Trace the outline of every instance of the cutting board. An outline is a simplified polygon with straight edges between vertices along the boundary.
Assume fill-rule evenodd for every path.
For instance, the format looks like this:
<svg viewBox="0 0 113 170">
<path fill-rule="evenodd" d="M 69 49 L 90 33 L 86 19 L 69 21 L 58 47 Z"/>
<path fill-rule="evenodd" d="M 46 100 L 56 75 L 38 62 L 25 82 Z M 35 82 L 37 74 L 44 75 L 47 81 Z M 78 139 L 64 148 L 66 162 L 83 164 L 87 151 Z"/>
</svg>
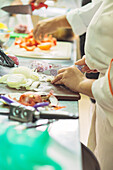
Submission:
<svg viewBox="0 0 113 170">
<path fill-rule="evenodd" d="M 54 95 L 60 100 L 72 100 L 70 101 L 79 100 L 80 98 L 80 94 L 78 92 L 74 92 L 64 86 L 58 85 L 54 85 L 49 82 L 41 82 L 41 84 L 38 88 L 38 90 L 42 92 L 46 92 L 49 93 L 51 89 L 52 90 L 54 91 Z M 22 93 L 26 92 L 26 89 L 24 88 L 19 90 L 12 88 L 9 87 L 5 84 L 0 84 L 0 94 L 16 93 Z M 11 69 L 11 68 L 0 66 L 0 76 L 2 76 L 9 73 Z"/>
<path fill-rule="evenodd" d="M 60 100 L 76 101 L 80 99 L 80 97 L 79 93 L 75 92 L 73 92 L 64 86 L 58 85 L 54 85 L 49 82 L 42 82 L 40 86 L 38 87 L 38 91 L 41 92 L 46 92 L 48 94 L 52 89 L 53 91 L 55 96 Z M 12 88 L 9 87 L 5 84 L 0 84 L 0 94 L 16 93 L 22 93 L 26 92 L 25 88 L 19 90 Z"/>
<path fill-rule="evenodd" d="M 13 45 L 9 47 L 6 52 L 9 53 L 13 54 L 17 56 L 29 58 L 46 59 L 56 59 L 54 60 L 58 59 L 65 60 L 70 60 L 72 53 L 72 43 L 70 42 L 62 42 L 58 41 L 56 46 L 54 46 L 49 50 L 41 50 L 38 48 L 37 48 L 33 51 L 27 51 L 23 48 L 21 48 L 17 45 L 11 44 Z"/>
</svg>

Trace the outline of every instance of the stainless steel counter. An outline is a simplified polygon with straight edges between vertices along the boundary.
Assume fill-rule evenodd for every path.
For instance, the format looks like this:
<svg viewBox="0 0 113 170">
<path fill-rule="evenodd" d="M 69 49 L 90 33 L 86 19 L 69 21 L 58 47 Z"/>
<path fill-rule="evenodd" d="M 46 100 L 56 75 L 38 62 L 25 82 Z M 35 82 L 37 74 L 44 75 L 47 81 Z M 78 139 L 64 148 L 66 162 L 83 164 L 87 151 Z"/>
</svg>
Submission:
<svg viewBox="0 0 113 170">
<path fill-rule="evenodd" d="M 60 164 L 62 165 L 63 169 L 64 170 L 82 170 L 82 169 L 81 148 L 79 134 L 79 119 L 75 120 L 59 120 L 49 125 L 49 133 L 52 138 L 55 139 L 54 142 L 52 142 L 50 147 L 48 149 L 48 154 L 55 160 Z M 78 101 L 58 101 L 61 103 L 59 104 L 67 107 L 63 110 L 65 110 L 76 115 L 80 114 L 79 113 L 78 108 Z M 60 64 L 68 66 L 72 65 L 76 59 L 76 55 L 75 51 L 76 47 L 76 42 L 74 42 L 72 50 L 72 55 L 70 60 L 46 60 L 50 63 L 53 63 Z M 19 57 L 20 65 L 27 65 L 33 61 L 33 59 L 30 59 Z M 6 116 L 0 116 L 0 123 L 4 120 L 8 122 L 8 123 L 10 127 L 10 122 Z M 36 130 L 42 130 L 44 127 L 41 129 L 41 126 L 40 128 L 36 128 Z M 13 41 L 10 40 L 10 43 L 14 42 Z"/>
<path fill-rule="evenodd" d="M 82 170 L 81 148 L 81 147 L 79 139 L 79 119 L 76 120 L 58 120 L 53 123 L 49 125 L 49 129 L 48 130 L 50 135 L 53 139 L 50 144 L 47 150 L 48 156 L 51 158 L 60 165 L 61 165 L 62 169 L 63 170 Z M 76 115 L 78 115 L 78 102 L 76 101 L 60 101 L 60 105 L 66 105 L 66 107 L 64 110 L 68 111 L 75 114 Z M 13 125 L 14 127 L 14 128 L 21 124 L 15 121 L 8 120 L 8 117 L 6 116 L 0 116 L 0 128 L 2 123 L 4 127 L 5 123 L 7 127 L 7 128 Z M 42 131 L 46 130 L 47 126 L 43 126 L 35 129 L 37 131 Z M 2 134 L 2 129 L 1 132 Z M 46 167 L 45 169 L 47 170 Z M 13 136 L 12 137 L 13 139 Z M 8 151 L 8 148 L 7 149 Z"/>
</svg>

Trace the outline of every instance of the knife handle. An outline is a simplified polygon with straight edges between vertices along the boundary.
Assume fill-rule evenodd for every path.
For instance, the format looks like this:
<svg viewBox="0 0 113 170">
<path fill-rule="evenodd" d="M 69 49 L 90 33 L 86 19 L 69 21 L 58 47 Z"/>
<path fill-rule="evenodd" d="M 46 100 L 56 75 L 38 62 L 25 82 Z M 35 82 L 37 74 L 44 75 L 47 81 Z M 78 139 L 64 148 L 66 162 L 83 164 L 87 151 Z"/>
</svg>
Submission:
<svg viewBox="0 0 113 170">
<path fill-rule="evenodd" d="M 34 3 L 31 3 L 31 7 L 33 12 L 35 9 L 39 9 L 43 7 L 48 8 L 48 5 L 44 4 L 45 3 L 40 3 L 40 4 L 36 6 Z"/>
</svg>

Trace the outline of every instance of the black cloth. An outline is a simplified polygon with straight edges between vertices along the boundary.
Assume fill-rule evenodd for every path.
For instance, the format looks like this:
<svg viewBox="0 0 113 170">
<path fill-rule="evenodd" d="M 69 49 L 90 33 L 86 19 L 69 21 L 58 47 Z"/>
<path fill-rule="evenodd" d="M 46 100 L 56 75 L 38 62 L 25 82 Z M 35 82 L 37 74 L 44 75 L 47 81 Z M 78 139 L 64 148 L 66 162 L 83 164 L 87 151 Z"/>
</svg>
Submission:
<svg viewBox="0 0 113 170">
<path fill-rule="evenodd" d="M 98 161 L 95 156 L 91 151 L 92 150 L 88 150 L 90 149 L 88 148 L 83 144 L 81 143 L 82 156 L 82 160 L 83 170 L 100 170 L 100 166 Z"/>
</svg>

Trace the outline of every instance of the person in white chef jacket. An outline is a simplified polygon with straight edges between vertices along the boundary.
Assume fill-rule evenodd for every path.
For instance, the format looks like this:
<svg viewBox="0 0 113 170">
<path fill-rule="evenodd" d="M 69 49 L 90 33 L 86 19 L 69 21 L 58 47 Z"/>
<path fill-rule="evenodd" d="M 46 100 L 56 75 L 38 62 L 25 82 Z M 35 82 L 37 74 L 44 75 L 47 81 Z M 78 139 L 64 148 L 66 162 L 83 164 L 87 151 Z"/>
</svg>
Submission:
<svg viewBox="0 0 113 170">
<path fill-rule="evenodd" d="M 20 24 L 27 25 L 29 30 L 33 29 L 33 25 L 32 23 L 31 16 L 29 14 L 25 15 L 19 14 L 12 16 L 10 16 L 10 14 L 6 12 L 1 9 L 0 10 L 0 22 L 5 24 L 6 26 L 10 28 L 14 28 L 16 25 Z M 28 2 L 28 0 L 0 0 L 0 8 L 4 6 L 13 5 L 27 4 Z"/>
<path fill-rule="evenodd" d="M 113 47 L 112 49 L 113 41 L 113 19 L 112 21 L 113 15 L 113 0 L 105 0 L 102 4 L 97 12 L 93 18 L 88 28 L 86 38 L 85 53 L 85 57 L 76 63 L 81 65 L 86 64 L 87 65 L 84 71 L 88 69 L 93 70 L 97 69 L 100 73 L 100 76 L 98 80 L 92 80 L 88 79 L 74 66 L 70 68 L 66 69 L 60 70 L 58 75 L 53 81 L 53 83 L 58 84 L 64 84 L 72 90 L 85 94 L 96 99 L 96 108 L 92 120 L 88 143 L 88 147 L 94 152 L 100 164 L 102 170 L 112 170 L 113 168 L 113 112 Z M 73 81 L 70 80 L 70 76 L 71 78 Z"/>
<path fill-rule="evenodd" d="M 78 9 L 69 12 L 66 17 L 68 21 L 64 26 L 70 27 L 71 25 L 75 33 L 82 34 L 87 30 L 86 38 L 85 53 L 85 57 L 75 63 L 81 65 L 86 65 L 82 69 L 82 71 L 87 72 L 96 70 L 100 72 L 100 75 L 98 80 L 87 79 L 82 72 L 81 72 L 74 66 L 66 68 L 59 70 L 58 74 L 52 82 L 52 83 L 57 84 L 63 84 L 71 89 L 71 90 L 80 92 L 90 97 L 94 97 L 96 100 L 96 106 L 95 111 L 92 118 L 92 122 L 90 131 L 88 143 L 88 147 L 94 152 L 100 164 L 102 170 L 113 170 L 113 46 L 113 0 L 104 0 L 102 1 L 96 1 L 90 4 L 89 9 L 89 13 L 86 7 Z M 39 33 L 41 33 L 39 29 L 35 28 L 34 32 L 34 36 L 38 37 Z M 45 22 L 47 24 L 48 21 L 48 29 L 50 26 L 50 20 Z M 44 34 L 47 30 L 47 26 L 46 29 L 42 32 Z M 58 19 L 55 21 L 58 22 Z M 41 25 L 42 27 L 42 22 Z M 43 24 L 45 27 L 44 23 Z M 61 25 L 62 27 L 62 22 Z"/>
<path fill-rule="evenodd" d="M 55 32 L 58 28 L 63 27 L 68 28 L 72 28 L 75 34 L 77 35 L 81 35 L 87 31 L 87 28 L 91 20 L 95 13 L 98 9 L 100 6 L 102 2 L 102 0 L 93 0 L 92 2 L 80 8 L 77 8 L 72 10 L 65 15 L 61 16 L 59 16 L 43 20 L 39 21 L 34 29 L 34 35 L 35 39 L 39 39 L 41 34 L 43 39 L 44 34 L 49 33 Z"/>
</svg>

